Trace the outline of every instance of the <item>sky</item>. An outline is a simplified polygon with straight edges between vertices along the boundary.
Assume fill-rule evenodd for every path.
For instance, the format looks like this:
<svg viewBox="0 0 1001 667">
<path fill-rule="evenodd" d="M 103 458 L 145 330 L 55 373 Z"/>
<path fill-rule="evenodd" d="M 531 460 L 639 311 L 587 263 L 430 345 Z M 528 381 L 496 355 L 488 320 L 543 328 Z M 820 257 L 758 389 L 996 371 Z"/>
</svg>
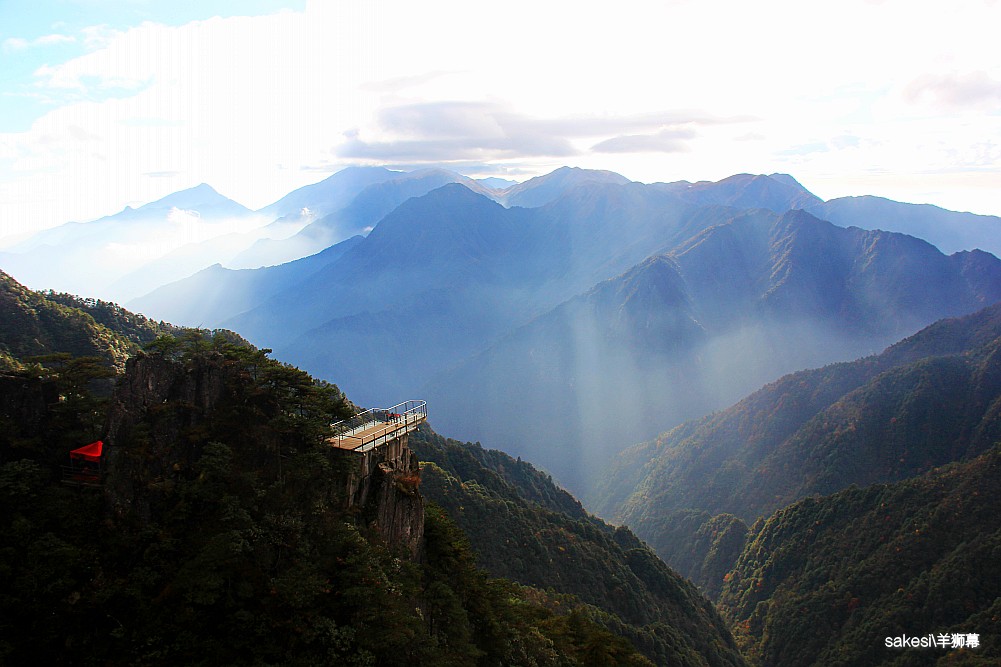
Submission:
<svg viewBox="0 0 1001 667">
<path fill-rule="evenodd" d="M 107 215 L 206 181 L 221 193 L 255 210 L 349 165 L 374 164 L 406 169 L 437 165 L 473 176 L 524 180 L 564 165 L 611 170 L 643 182 L 717 180 L 736 173 L 790 173 L 821 198 L 866 194 L 1001 216 L 1001 50 L 996 47 L 1001 5 L 997 0 L 804 2 L 706 0 L 527 2 L 300 0 L 177 0 L 0 0 L 0 237 Z"/>
</svg>

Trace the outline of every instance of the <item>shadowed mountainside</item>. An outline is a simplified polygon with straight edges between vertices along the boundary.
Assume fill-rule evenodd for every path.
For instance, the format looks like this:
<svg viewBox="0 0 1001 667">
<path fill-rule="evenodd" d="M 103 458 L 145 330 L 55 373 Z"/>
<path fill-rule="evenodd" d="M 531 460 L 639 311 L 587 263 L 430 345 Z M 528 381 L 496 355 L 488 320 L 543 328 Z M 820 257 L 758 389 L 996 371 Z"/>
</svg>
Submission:
<svg viewBox="0 0 1001 667">
<path fill-rule="evenodd" d="M 852 485 L 863 486 L 906 479 L 948 462 L 969 460 L 991 448 L 1001 437 L 1001 305 L 995 305 L 965 317 L 940 321 L 873 357 L 795 373 L 765 387 L 724 411 L 680 426 L 652 441 L 626 450 L 601 483 L 594 504 L 597 511 L 629 525 L 666 560 L 713 594 L 740 551 L 740 522 L 748 524 L 789 503 L 814 494 L 830 494 Z"/>
</svg>

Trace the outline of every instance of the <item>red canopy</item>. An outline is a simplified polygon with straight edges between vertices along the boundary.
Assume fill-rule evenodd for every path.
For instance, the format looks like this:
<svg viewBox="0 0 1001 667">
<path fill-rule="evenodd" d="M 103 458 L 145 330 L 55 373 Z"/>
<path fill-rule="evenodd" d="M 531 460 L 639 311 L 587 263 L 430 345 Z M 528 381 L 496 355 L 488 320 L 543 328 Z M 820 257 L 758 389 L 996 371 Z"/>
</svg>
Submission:
<svg viewBox="0 0 1001 667">
<path fill-rule="evenodd" d="M 101 458 L 103 447 L 103 441 L 99 440 L 70 452 L 70 457 L 76 459 L 83 459 L 88 461 L 97 462 Z"/>
</svg>

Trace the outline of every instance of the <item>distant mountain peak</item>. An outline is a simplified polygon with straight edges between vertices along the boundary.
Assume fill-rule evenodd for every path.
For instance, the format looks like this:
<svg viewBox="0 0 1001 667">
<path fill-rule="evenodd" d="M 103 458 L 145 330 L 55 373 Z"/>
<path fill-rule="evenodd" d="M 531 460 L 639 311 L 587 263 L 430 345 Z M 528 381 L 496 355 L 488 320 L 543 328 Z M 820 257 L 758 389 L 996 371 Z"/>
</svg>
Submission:
<svg viewBox="0 0 1001 667">
<path fill-rule="evenodd" d="M 506 190 L 518 184 L 518 181 L 497 177 L 488 177 L 475 179 L 479 184 L 492 189 L 501 191 Z"/>
<path fill-rule="evenodd" d="M 208 184 L 203 182 L 195 186 L 175 192 L 151 203 L 156 203 L 178 198 L 195 195 L 199 196 L 222 197 L 213 187 Z"/>
<path fill-rule="evenodd" d="M 423 195 L 413 198 L 404 204 L 417 206 L 426 205 L 437 205 L 442 202 L 466 204 L 492 204 L 498 206 L 493 200 L 480 193 L 473 190 L 463 183 L 451 182 L 434 189 Z"/>
<path fill-rule="evenodd" d="M 572 177 L 583 177 L 587 179 L 607 180 L 611 180 L 624 183 L 629 182 L 629 179 L 616 172 L 608 170 L 600 170 L 566 166 L 563 166 L 548 174 L 537 178 L 546 179 Z"/>
<path fill-rule="evenodd" d="M 381 174 L 387 172 L 395 172 L 401 174 L 406 173 L 401 170 L 391 170 L 385 167 L 380 166 L 350 165 L 327 178 L 331 178 L 337 174 L 348 174 L 352 173 L 359 174 L 364 173 Z"/>
<path fill-rule="evenodd" d="M 773 173 L 766 176 L 769 178 L 780 183 L 806 191 L 809 191 L 791 175 L 784 173 Z"/>
<path fill-rule="evenodd" d="M 725 178 L 719 181 L 700 181 L 693 183 L 681 181 L 660 185 L 661 189 L 681 197 L 687 201 L 700 205 L 714 204 L 739 208 L 762 208 L 782 213 L 790 209 L 800 209 L 809 208 L 823 202 L 791 177 L 784 174 L 763 175 L 759 174 L 740 173 Z"/>
<path fill-rule="evenodd" d="M 234 213 L 245 214 L 251 212 L 238 203 L 222 195 L 211 186 L 204 182 L 196 186 L 176 192 L 132 210 L 139 211 L 154 211 L 173 208 L 201 210 L 208 208 L 222 208 Z"/>
<path fill-rule="evenodd" d="M 571 188 L 587 183 L 607 183 L 623 185 L 631 182 L 629 179 L 617 173 L 605 170 L 596 170 L 564 166 L 545 175 L 536 177 L 511 187 L 504 192 L 505 205 L 532 208 L 544 205 L 556 199 Z"/>
<path fill-rule="evenodd" d="M 257 212 L 277 218 L 288 215 L 297 215 L 304 206 L 322 216 L 344 207 L 362 190 L 367 186 L 392 180 L 405 176 L 407 172 L 390 170 L 384 167 L 368 166 L 349 166 L 334 173 L 322 180 L 296 189 L 269 205 L 262 208 Z"/>
</svg>

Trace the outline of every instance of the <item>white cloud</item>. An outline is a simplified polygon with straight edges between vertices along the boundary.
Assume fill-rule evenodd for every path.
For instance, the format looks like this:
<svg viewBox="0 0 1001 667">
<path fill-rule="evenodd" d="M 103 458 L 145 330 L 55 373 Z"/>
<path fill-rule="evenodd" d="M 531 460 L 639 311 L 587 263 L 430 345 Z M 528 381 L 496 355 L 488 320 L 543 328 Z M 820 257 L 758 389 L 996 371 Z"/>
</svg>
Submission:
<svg viewBox="0 0 1001 667">
<path fill-rule="evenodd" d="M 1001 80 L 995 79 L 983 70 L 970 72 L 924 73 L 911 81 L 903 88 L 903 96 L 906 101 L 918 104 L 929 104 L 949 109 L 985 111 L 994 112 L 1001 106 Z"/>
<path fill-rule="evenodd" d="M 72 43 L 76 42 L 76 38 L 70 35 L 58 34 L 48 34 L 35 39 L 32 43 L 32 45 L 41 46 L 47 46 L 51 45 Z"/>
<path fill-rule="evenodd" d="M 2 44 L 2 50 L 5 52 L 12 52 L 21 51 L 30 48 L 50 46 L 62 44 L 75 43 L 77 39 L 71 35 L 57 34 L 48 34 L 29 41 L 23 38 L 13 37 L 5 39 Z"/>
<path fill-rule="evenodd" d="M 26 39 L 14 37 L 16 38 L 8 38 L 3 41 L 2 46 L 3 51 L 8 52 L 13 52 L 22 50 L 27 48 L 31 45 Z"/>
<path fill-rule="evenodd" d="M 167 221 L 173 225 L 186 227 L 196 225 L 200 219 L 199 211 L 181 209 L 173 206 L 168 213 L 167 217 Z"/>
<path fill-rule="evenodd" d="M 648 152 L 663 153 L 687 152 L 691 150 L 689 141 L 697 136 L 694 130 L 687 128 L 663 129 L 655 134 L 637 135 L 622 135 L 600 142 L 592 147 L 593 151 L 608 153 L 644 153 Z"/>
<path fill-rule="evenodd" d="M 82 39 L 86 48 L 91 51 L 106 47 L 122 34 L 122 32 L 103 24 L 88 26 L 81 30 Z"/>
</svg>

